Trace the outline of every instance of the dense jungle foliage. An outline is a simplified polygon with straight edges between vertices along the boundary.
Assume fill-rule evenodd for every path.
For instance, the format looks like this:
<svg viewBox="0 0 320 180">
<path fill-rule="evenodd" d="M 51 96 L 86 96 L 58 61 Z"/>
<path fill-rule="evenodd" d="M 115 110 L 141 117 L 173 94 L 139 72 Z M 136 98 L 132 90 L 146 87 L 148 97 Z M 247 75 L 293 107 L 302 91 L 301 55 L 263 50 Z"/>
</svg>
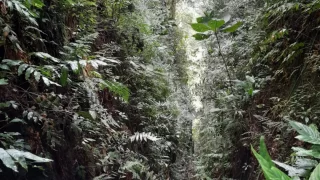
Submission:
<svg viewBox="0 0 320 180">
<path fill-rule="evenodd" d="M 320 134 L 319 129 L 320 99 L 320 54 L 320 0 L 98 0 L 0 0 L 0 29 L 1 33 L 0 48 L 0 179 L 7 180 L 119 180 L 203 180 L 224 179 L 247 180 L 296 180 L 301 179 L 320 180 Z"/>
</svg>

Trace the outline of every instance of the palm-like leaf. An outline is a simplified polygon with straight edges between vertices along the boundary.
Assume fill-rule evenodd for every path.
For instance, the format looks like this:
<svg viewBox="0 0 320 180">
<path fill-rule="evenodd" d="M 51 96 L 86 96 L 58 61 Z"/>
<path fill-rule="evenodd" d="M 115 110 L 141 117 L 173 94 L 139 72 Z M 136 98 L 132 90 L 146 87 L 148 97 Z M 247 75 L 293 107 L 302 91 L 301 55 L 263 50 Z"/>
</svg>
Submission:
<svg viewBox="0 0 320 180">
<path fill-rule="evenodd" d="M 307 142 L 312 144 L 316 144 L 320 145 L 320 135 L 319 131 L 315 128 L 310 127 L 298 122 L 293 121 L 289 121 L 289 123 L 299 134 L 296 138 L 302 141 Z"/>
</svg>

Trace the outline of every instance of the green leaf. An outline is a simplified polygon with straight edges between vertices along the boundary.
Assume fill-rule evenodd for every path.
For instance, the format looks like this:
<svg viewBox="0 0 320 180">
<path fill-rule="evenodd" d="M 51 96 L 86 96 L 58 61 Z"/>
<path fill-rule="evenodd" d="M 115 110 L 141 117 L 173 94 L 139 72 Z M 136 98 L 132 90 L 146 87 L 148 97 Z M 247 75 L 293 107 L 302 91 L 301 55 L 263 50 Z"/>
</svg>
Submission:
<svg viewBox="0 0 320 180">
<path fill-rule="evenodd" d="M 38 26 L 37 22 L 36 21 L 32 16 L 31 10 L 30 12 L 27 7 L 24 6 L 21 2 L 17 1 L 12 1 L 14 5 L 16 10 L 18 11 L 20 15 L 25 17 L 28 21 L 36 26 Z"/>
<path fill-rule="evenodd" d="M 19 60 L 15 60 L 5 59 L 1 61 L 3 62 L 1 63 L 5 63 L 10 66 L 16 66 L 21 64 L 23 62 Z"/>
<path fill-rule="evenodd" d="M 11 31 L 9 26 L 8 25 L 3 28 L 3 33 L 7 33 L 7 36 L 10 32 Z"/>
<path fill-rule="evenodd" d="M 320 151 L 314 150 L 315 149 L 307 150 L 303 148 L 297 147 L 292 147 L 292 148 L 295 152 L 297 156 L 303 156 L 301 157 L 311 156 L 315 158 L 316 158 L 320 159 Z"/>
<path fill-rule="evenodd" d="M 50 80 L 48 78 L 44 77 L 42 77 L 43 82 L 48 86 L 50 86 Z"/>
<path fill-rule="evenodd" d="M 210 21 L 212 19 L 210 17 L 206 16 L 204 17 L 199 17 L 196 19 L 197 23 L 206 23 Z"/>
<path fill-rule="evenodd" d="M 293 121 L 289 121 L 289 124 L 301 135 L 296 136 L 296 138 L 302 141 L 311 143 L 312 144 L 316 144 L 320 145 L 320 134 L 318 130 L 311 127 L 305 125 L 301 123 Z"/>
<path fill-rule="evenodd" d="M 0 64 L 0 69 L 6 70 L 10 70 L 9 66 L 5 64 Z"/>
<path fill-rule="evenodd" d="M 129 137 L 131 141 L 131 142 L 136 141 L 146 141 L 148 140 L 153 141 L 157 141 L 161 139 L 157 137 L 150 132 L 146 133 L 146 132 L 139 133 L 141 132 L 136 132 L 135 134 Z"/>
<path fill-rule="evenodd" d="M 18 75 L 20 76 L 25 70 L 29 65 L 27 64 L 23 64 L 19 66 L 18 71 Z"/>
<path fill-rule="evenodd" d="M 247 91 L 248 95 L 252 96 L 253 95 L 253 91 L 255 91 L 251 88 L 247 89 Z"/>
<path fill-rule="evenodd" d="M 0 148 L 0 159 L 4 165 L 8 168 L 12 169 L 13 171 L 18 172 L 17 165 L 16 167 L 15 163 L 10 155 L 7 151 L 2 148 Z"/>
<path fill-rule="evenodd" d="M 73 0 L 66 0 L 65 2 L 69 3 L 67 4 L 69 5 L 73 5 L 74 4 Z"/>
<path fill-rule="evenodd" d="M 309 179 L 310 180 L 319 180 L 320 178 L 320 165 L 319 163 L 312 173 Z"/>
<path fill-rule="evenodd" d="M 27 164 L 25 159 L 33 160 L 34 161 L 38 163 L 42 163 L 51 162 L 53 161 L 50 159 L 40 157 L 33 154 L 29 152 L 20 151 L 16 149 L 9 149 L 7 150 L 6 150 L 15 160 L 19 162 L 19 163 L 23 168 L 27 169 Z"/>
<path fill-rule="evenodd" d="M 36 81 L 39 82 L 40 81 L 41 73 L 37 71 L 35 71 L 33 75 L 34 75 Z"/>
<path fill-rule="evenodd" d="M 92 110 L 89 110 L 89 113 L 91 117 L 95 120 L 97 119 L 97 115 L 96 111 Z"/>
<path fill-rule="evenodd" d="M 190 27 L 194 28 L 192 29 L 198 32 L 205 32 L 211 30 L 210 27 L 209 28 L 206 24 L 198 23 L 194 23 L 190 25 L 192 26 Z"/>
<path fill-rule="evenodd" d="M 7 85 L 8 84 L 8 80 L 6 79 L 2 79 L 4 78 L 0 79 L 0 86 L 3 85 Z"/>
<path fill-rule="evenodd" d="M 18 156 L 20 157 L 14 157 L 14 158 L 21 166 L 22 167 L 26 170 L 28 169 L 28 166 L 26 160 L 23 156 Z"/>
<path fill-rule="evenodd" d="M 251 145 L 251 149 L 254 155 L 258 161 L 264 173 L 266 180 L 291 180 L 291 178 L 289 177 L 284 173 L 274 166 L 273 163 L 271 163 L 267 160 L 262 157 L 261 155 L 256 152 L 252 146 Z"/>
<path fill-rule="evenodd" d="M 224 20 L 216 19 L 212 19 L 214 20 L 210 20 L 208 23 L 208 25 L 211 29 L 212 30 L 215 32 L 217 32 L 218 29 L 225 24 L 225 21 Z"/>
<path fill-rule="evenodd" d="M 92 114 L 91 116 L 90 112 L 83 111 L 80 111 L 76 113 L 78 114 L 82 117 L 86 119 L 93 120 L 95 120 L 93 116 L 92 118 Z"/>
<path fill-rule="evenodd" d="M 16 109 L 18 108 L 18 104 L 14 101 L 8 101 L 13 108 Z"/>
<path fill-rule="evenodd" d="M 61 61 L 59 59 L 54 57 L 47 53 L 41 52 L 36 52 L 31 54 L 32 55 L 34 55 L 41 58 L 46 60 L 47 59 L 48 59 L 54 62 L 58 63 Z"/>
<path fill-rule="evenodd" d="M 72 71 L 76 73 L 77 72 L 78 72 L 80 68 L 79 67 L 79 63 L 76 61 L 67 61 L 67 62 L 70 66 Z"/>
<path fill-rule="evenodd" d="M 210 35 L 199 33 L 195 34 L 192 36 L 197 40 L 202 40 L 207 39 L 211 36 Z"/>
<path fill-rule="evenodd" d="M 44 83 L 48 86 L 53 85 L 60 86 L 62 86 L 50 80 L 46 77 L 42 76 L 42 79 Z"/>
<path fill-rule="evenodd" d="M 29 4 L 36 7 L 40 9 L 41 8 L 45 5 L 44 4 L 41 0 L 28 0 L 30 1 L 26 1 L 24 2 L 29 2 Z"/>
<path fill-rule="evenodd" d="M 0 110 L 2 108 L 6 108 L 10 107 L 11 103 L 10 105 L 10 102 L 3 102 L 5 103 L 1 102 L 0 103 Z"/>
<path fill-rule="evenodd" d="M 47 35 L 47 34 L 43 32 L 43 31 L 36 27 L 32 26 L 29 26 L 25 27 L 25 30 L 27 30 L 31 29 L 41 33 Z"/>
<path fill-rule="evenodd" d="M 266 160 L 273 166 L 275 166 L 267 150 L 266 145 L 264 140 L 264 136 L 261 136 L 260 139 L 260 150 L 259 152 L 262 157 Z"/>
<path fill-rule="evenodd" d="M 28 80 L 29 80 L 30 76 L 35 70 L 33 67 L 29 67 L 26 71 L 25 75 L 25 79 Z"/>
<path fill-rule="evenodd" d="M 299 168 L 290 166 L 284 163 L 276 161 L 272 161 L 280 167 L 287 171 L 289 176 L 292 177 L 302 177 L 306 175 L 307 173 L 308 172 L 304 169 Z"/>
<path fill-rule="evenodd" d="M 226 32 L 231 33 L 236 31 L 243 23 L 244 22 L 239 22 L 241 21 L 238 22 L 231 26 L 227 27 L 224 29 L 223 28 L 223 32 Z"/>
<path fill-rule="evenodd" d="M 8 123 L 20 123 L 25 124 L 27 123 L 23 120 L 18 118 L 16 118 L 12 120 Z"/>
<path fill-rule="evenodd" d="M 60 79 L 60 83 L 63 87 L 67 85 L 68 75 L 68 69 L 64 67 L 62 67 Z"/>
<path fill-rule="evenodd" d="M 101 80 L 100 83 L 100 88 L 102 89 L 107 88 L 112 92 L 121 97 L 122 97 L 125 102 L 128 102 L 130 94 L 130 90 L 124 85 L 120 83 L 116 82 L 109 81 L 105 80 L 106 81 Z"/>
<path fill-rule="evenodd" d="M 318 162 L 316 160 L 305 158 L 300 158 L 300 157 L 296 159 L 295 163 L 295 167 L 301 168 L 309 170 L 312 169 L 318 165 Z"/>
<path fill-rule="evenodd" d="M 102 78 L 102 75 L 99 73 L 95 71 L 90 71 L 90 74 L 94 77 L 98 78 Z"/>
<path fill-rule="evenodd" d="M 222 19 L 226 22 L 225 23 L 230 21 L 231 17 L 231 14 L 229 12 L 225 12 L 225 14 L 224 12 L 221 18 Z"/>
</svg>

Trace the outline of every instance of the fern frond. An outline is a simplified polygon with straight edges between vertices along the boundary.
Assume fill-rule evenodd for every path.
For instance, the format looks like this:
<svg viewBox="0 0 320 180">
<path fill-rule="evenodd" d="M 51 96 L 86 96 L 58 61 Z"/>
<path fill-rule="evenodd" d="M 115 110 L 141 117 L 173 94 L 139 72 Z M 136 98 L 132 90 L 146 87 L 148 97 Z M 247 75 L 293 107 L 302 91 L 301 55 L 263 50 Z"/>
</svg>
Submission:
<svg viewBox="0 0 320 180">
<path fill-rule="evenodd" d="M 106 81 L 108 80 L 102 81 L 101 79 L 100 84 L 100 88 L 102 89 L 107 88 L 112 92 L 121 97 L 126 102 L 128 102 L 130 94 L 130 92 L 128 88 L 124 85 L 118 82 Z"/>
<path fill-rule="evenodd" d="M 161 138 L 158 138 L 150 132 L 149 133 L 141 132 L 143 133 L 136 132 L 135 134 L 130 137 L 131 142 L 136 141 L 145 141 L 149 140 L 152 141 L 156 141 L 160 139 Z"/>
<path fill-rule="evenodd" d="M 13 9 L 17 11 L 20 15 L 32 24 L 36 26 L 38 26 L 38 24 L 35 19 L 32 12 L 23 4 L 20 2 L 16 0 L 9 0 L 11 1 L 7 1 L 7 6 L 8 6 L 10 10 L 14 10 Z"/>
</svg>

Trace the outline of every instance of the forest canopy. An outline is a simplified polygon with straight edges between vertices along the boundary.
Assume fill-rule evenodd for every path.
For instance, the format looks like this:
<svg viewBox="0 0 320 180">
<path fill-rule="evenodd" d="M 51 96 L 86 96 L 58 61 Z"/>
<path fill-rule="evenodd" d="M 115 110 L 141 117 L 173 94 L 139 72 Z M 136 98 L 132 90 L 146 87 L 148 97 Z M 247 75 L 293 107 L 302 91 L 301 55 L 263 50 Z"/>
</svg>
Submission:
<svg viewBox="0 0 320 180">
<path fill-rule="evenodd" d="M 314 0 L 95 0 L 0 0 L 0 113 L 0 179 L 7 180 L 168 180 L 208 180 L 219 179 L 254 180 L 296 180 L 301 179 L 320 180 L 320 137 L 318 117 L 320 113 L 318 81 L 319 77 L 319 26 L 320 0 Z"/>
</svg>

